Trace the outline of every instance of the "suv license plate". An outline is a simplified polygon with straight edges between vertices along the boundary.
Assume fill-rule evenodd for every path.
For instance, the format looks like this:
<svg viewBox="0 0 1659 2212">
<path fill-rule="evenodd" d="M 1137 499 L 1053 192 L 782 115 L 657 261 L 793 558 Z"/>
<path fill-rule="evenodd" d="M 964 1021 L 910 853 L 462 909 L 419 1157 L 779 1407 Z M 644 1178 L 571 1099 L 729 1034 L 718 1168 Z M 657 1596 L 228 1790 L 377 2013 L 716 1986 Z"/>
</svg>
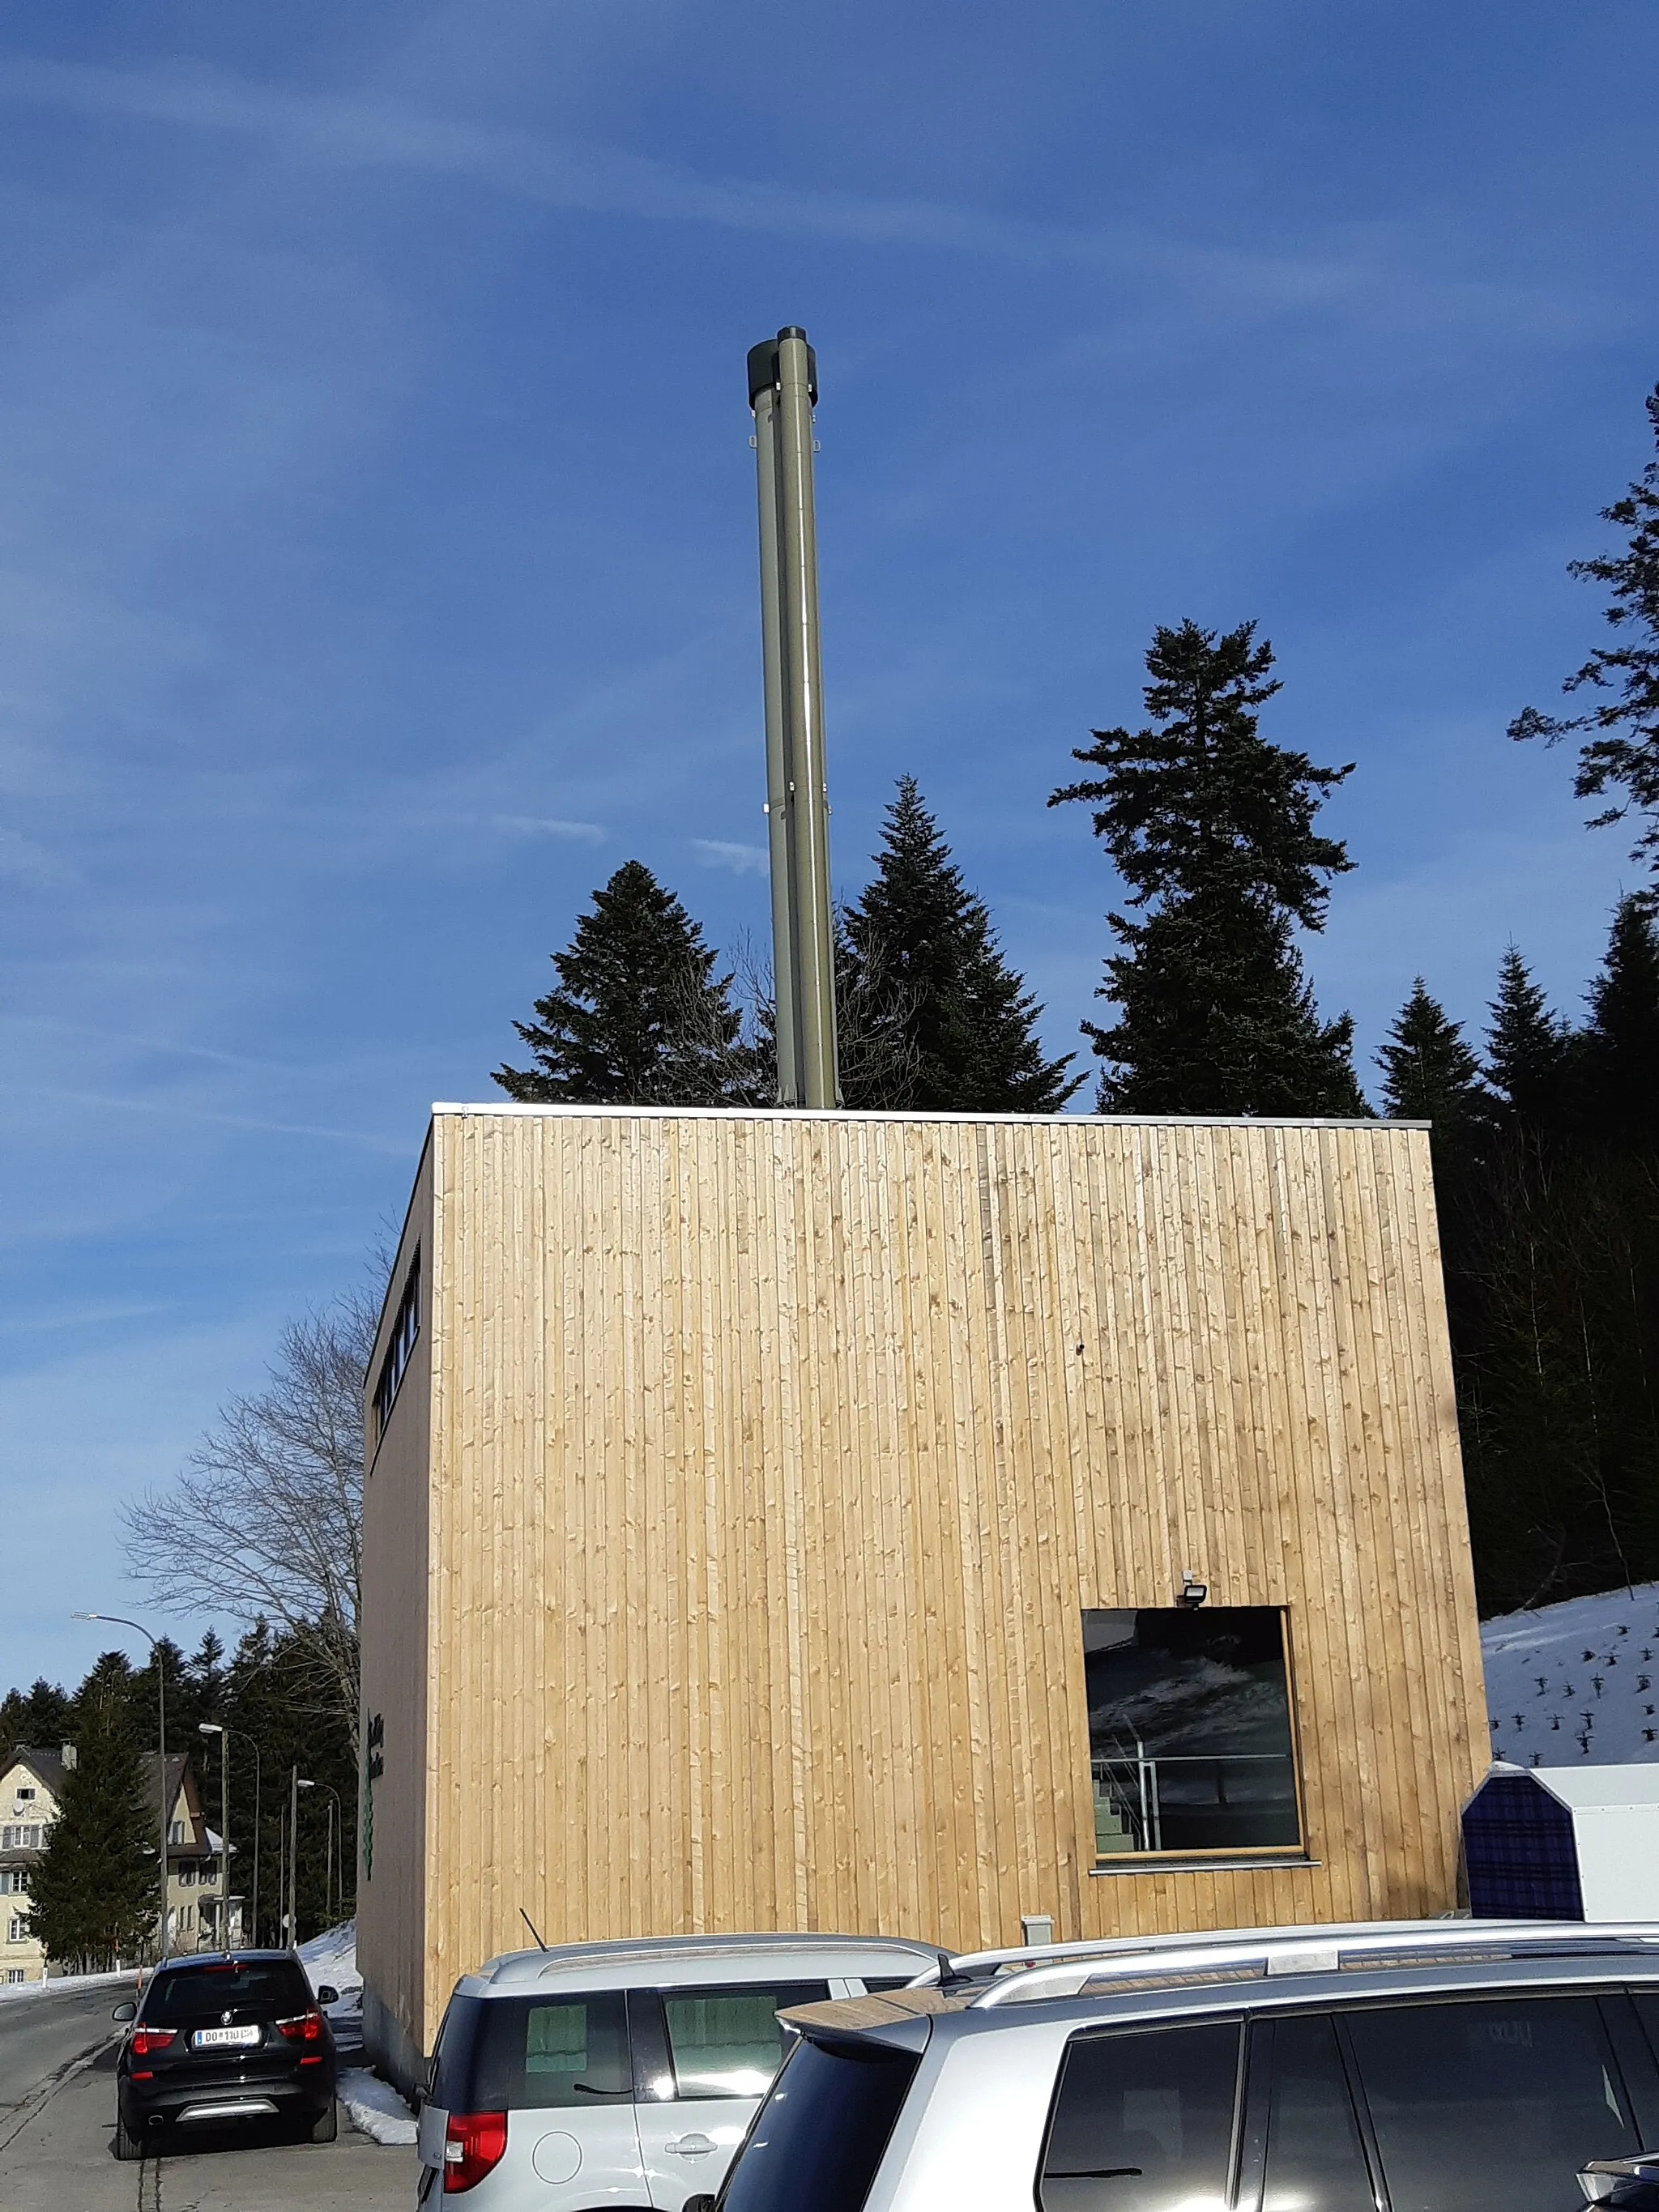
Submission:
<svg viewBox="0 0 1659 2212">
<path fill-rule="evenodd" d="M 209 2027 L 197 2030 L 192 2036 L 192 2047 L 198 2049 L 222 2047 L 246 2047 L 258 2045 L 261 2039 L 261 2029 L 256 2023 L 245 2025 Z"/>
</svg>

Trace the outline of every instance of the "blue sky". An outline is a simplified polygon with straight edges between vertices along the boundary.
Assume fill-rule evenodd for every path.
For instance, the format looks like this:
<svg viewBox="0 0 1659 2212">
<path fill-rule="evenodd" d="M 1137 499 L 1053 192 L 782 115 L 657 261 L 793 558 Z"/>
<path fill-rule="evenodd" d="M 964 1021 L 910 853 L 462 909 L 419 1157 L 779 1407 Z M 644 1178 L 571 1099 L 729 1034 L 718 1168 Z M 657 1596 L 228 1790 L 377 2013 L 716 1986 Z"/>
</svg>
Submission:
<svg viewBox="0 0 1659 2212">
<path fill-rule="evenodd" d="M 1659 49 L 1652 2 L 1062 1 L 1023 11 L 962 0 L 767 12 L 690 0 L 258 0 L 0 9 L 0 1457 L 8 1536 L 0 1680 L 79 1674 L 95 1646 L 70 1607 L 128 1608 L 113 1508 L 172 1469 L 228 1392 L 256 1384 L 282 1319 L 356 1277 L 380 1223 L 401 1213 L 430 1100 L 479 1096 L 593 884 L 638 854 L 725 944 L 766 927 L 752 480 L 743 355 L 783 322 L 804 322 L 819 350 L 821 547 L 836 877 L 857 890 L 895 775 L 913 770 L 1065 1048 L 1097 981 L 1111 886 L 1080 811 L 1042 807 L 1091 726 L 1133 717 L 1152 624 L 1260 619 L 1286 684 L 1268 729 L 1355 772 L 1327 816 L 1356 857 L 1310 958 L 1324 1006 L 1354 1010 L 1366 1059 L 1419 969 L 1458 1016 L 1477 1021 L 1511 936 L 1569 1009 L 1597 958 L 1628 841 L 1583 829 L 1565 756 L 1509 745 L 1503 730 L 1595 641 L 1599 599 L 1563 568 L 1607 537 L 1595 515 L 1650 457 L 1641 398 L 1659 376 L 1650 94 Z"/>
</svg>

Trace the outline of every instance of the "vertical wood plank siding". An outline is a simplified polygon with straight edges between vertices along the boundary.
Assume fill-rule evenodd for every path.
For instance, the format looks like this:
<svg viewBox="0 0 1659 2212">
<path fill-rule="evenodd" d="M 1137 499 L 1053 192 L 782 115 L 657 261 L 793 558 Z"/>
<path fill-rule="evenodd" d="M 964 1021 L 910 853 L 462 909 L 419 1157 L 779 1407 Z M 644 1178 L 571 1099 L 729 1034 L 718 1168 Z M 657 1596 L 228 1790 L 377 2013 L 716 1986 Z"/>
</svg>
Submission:
<svg viewBox="0 0 1659 2212">
<path fill-rule="evenodd" d="M 521 1905 L 550 1942 L 663 1932 L 809 1928 L 920 1934 L 962 1948 L 1018 1941 L 1021 1912 L 1051 1912 L 1062 1939 L 1121 1930 L 1435 1913 L 1455 1903 L 1456 1814 L 1485 1740 L 1482 1686 L 1425 1133 L 1395 1127 L 546 1112 L 441 1111 L 434 1128 L 431 1547 L 372 1550 L 373 1573 L 426 1575 L 369 1609 L 370 1626 L 429 1605 L 424 1919 L 403 1978 L 424 1989 L 410 2030 L 427 2045 L 456 1975 L 524 1940 Z M 1189 1568 L 1219 1603 L 1288 1606 L 1310 1866 L 1096 1875 L 1079 1609 L 1170 1604 Z"/>
<path fill-rule="evenodd" d="M 358 1953 L 365 1978 L 365 2033 L 403 2074 L 419 2061 L 428 1997 L 425 1936 L 428 1897 L 428 1791 L 437 1717 L 432 1691 L 436 1641 L 430 1632 L 443 1618 L 431 1577 L 433 1403 L 443 1363 L 434 1358 L 434 1140 L 428 1139 L 365 1381 L 366 1468 L 363 1537 L 362 1732 L 365 1755 L 370 1718 L 378 1716 L 384 1729 L 383 1773 L 369 1784 L 365 1765 L 359 1781 Z M 383 1437 L 376 1435 L 375 1389 L 409 1273 L 417 1255 L 422 1274 L 420 1326 Z M 372 1840 L 372 1876 L 364 1862 Z"/>
</svg>

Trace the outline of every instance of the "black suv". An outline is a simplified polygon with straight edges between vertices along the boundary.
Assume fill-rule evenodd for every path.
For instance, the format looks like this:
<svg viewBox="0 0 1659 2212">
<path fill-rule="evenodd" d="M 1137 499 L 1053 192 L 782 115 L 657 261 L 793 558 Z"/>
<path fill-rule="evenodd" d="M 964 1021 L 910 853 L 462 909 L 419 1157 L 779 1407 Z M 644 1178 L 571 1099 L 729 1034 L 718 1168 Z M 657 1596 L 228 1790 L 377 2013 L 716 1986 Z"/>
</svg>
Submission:
<svg viewBox="0 0 1659 2212">
<path fill-rule="evenodd" d="M 112 2017 L 131 2024 L 118 2056 L 115 2155 L 139 2159 L 166 2123 L 219 2124 L 244 2120 L 286 2120 L 317 2142 L 333 2141 L 337 2131 L 335 2047 L 322 2005 L 336 2001 L 338 1992 L 324 1986 L 314 1994 L 297 1958 L 288 1951 L 253 1951 L 232 1954 L 198 1954 L 164 1962 L 152 1972 L 139 2002 L 116 2006 Z"/>
</svg>

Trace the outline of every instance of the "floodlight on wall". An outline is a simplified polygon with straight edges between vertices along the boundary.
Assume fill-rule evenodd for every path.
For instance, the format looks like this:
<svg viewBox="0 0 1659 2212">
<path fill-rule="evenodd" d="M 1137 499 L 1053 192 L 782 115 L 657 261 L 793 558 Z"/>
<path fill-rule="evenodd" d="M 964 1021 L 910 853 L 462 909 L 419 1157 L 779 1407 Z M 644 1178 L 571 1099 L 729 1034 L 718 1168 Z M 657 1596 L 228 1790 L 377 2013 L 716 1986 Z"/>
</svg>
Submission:
<svg viewBox="0 0 1659 2212">
<path fill-rule="evenodd" d="M 1184 1606 L 1194 1607 L 1200 1607 L 1208 1597 L 1208 1584 L 1196 1578 L 1190 1570 L 1183 1570 L 1182 1589 L 1179 1594 L 1179 1602 Z"/>
</svg>

